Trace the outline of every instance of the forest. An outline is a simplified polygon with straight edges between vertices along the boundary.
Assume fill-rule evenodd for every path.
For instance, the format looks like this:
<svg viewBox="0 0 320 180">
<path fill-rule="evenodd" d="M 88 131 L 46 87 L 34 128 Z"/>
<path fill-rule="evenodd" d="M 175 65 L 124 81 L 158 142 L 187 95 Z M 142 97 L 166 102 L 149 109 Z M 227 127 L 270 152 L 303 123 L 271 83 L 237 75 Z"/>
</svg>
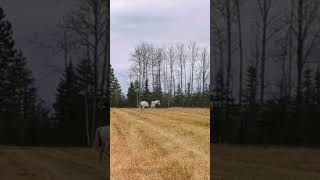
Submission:
<svg viewBox="0 0 320 180">
<path fill-rule="evenodd" d="M 129 70 L 129 76 L 130 84 L 126 95 L 123 94 L 118 80 L 115 76 L 113 70 L 111 70 L 111 85 L 110 89 L 111 95 L 111 107 L 138 107 L 140 101 L 146 101 L 161 100 L 161 107 L 209 107 L 209 78 L 210 73 L 209 68 L 210 62 L 208 48 L 198 46 L 196 42 L 191 42 L 187 44 L 183 43 L 178 43 L 168 47 L 158 47 L 151 43 L 146 42 L 138 43 L 130 55 L 129 61 L 131 66 Z"/>
<path fill-rule="evenodd" d="M 27 65 L 29 60 L 23 56 L 23 52 L 15 47 L 13 29 L 14 26 L 7 20 L 4 9 L 0 7 L 0 120 L 0 144 L 21 145 L 37 145 L 90 146 L 93 140 L 95 131 L 97 127 L 110 123 L 108 116 L 109 108 L 109 86 L 110 78 L 109 74 L 110 68 L 110 50 L 109 46 L 110 30 L 109 23 L 110 6 L 109 1 L 101 0 L 76 0 L 69 12 L 63 16 L 57 26 L 58 33 L 49 40 L 42 41 L 34 40 L 31 44 L 36 44 L 44 48 L 48 48 L 53 51 L 60 52 L 64 62 L 64 68 L 60 71 L 61 77 L 56 89 L 56 97 L 53 107 L 53 112 L 49 112 L 51 108 L 38 96 L 37 89 L 36 81 Z"/>
<path fill-rule="evenodd" d="M 211 142 L 216 143 L 249 144 L 266 144 L 299 145 L 312 146 L 320 144 L 319 122 L 320 110 L 320 56 L 319 52 L 320 38 L 320 2 L 316 0 L 289 0 L 285 1 L 265 0 L 212 0 L 211 5 L 211 55 L 213 72 L 212 77 L 211 98 L 213 105 L 211 120 Z"/>
</svg>

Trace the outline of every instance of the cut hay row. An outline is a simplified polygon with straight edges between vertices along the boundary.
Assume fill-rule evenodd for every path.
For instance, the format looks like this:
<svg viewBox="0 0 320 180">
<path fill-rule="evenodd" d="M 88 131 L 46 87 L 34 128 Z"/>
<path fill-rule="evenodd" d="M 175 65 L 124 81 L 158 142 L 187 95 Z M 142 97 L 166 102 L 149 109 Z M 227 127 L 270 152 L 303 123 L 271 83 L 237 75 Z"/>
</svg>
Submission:
<svg viewBox="0 0 320 180">
<path fill-rule="evenodd" d="M 111 179 L 125 179 L 129 178 L 136 179 L 208 179 L 209 171 L 209 109 L 184 109 L 180 113 L 178 109 L 170 108 L 168 109 L 158 109 L 141 113 L 136 109 L 111 109 Z M 191 118 L 194 114 L 197 118 Z M 198 124 L 204 123 L 204 127 Z M 201 112 L 200 114 L 195 112 Z"/>
</svg>

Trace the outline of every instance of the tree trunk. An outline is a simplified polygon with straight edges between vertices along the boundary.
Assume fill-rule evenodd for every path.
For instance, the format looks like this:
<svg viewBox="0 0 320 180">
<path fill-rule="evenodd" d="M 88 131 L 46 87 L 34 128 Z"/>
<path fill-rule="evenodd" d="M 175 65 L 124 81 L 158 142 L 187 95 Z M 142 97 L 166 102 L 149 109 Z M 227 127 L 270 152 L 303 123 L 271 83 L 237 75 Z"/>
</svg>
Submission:
<svg viewBox="0 0 320 180">
<path fill-rule="evenodd" d="M 64 38 L 63 42 L 64 56 L 65 64 L 65 68 L 67 68 L 68 64 L 68 44 L 66 35 L 66 31 L 64 29 Z"/>
<path fill-rule="evenodd" d="M 93 103 L 93 111 L 92 128 L 92 138 L 93 138 L 95 129 L 96 127 L 96 108 L 97 104 L 96 102 L 96 98 L 98 91 L 98 53 L 98 7 L 97 2 L 94 2 L 93 8 L 94 18 L 94 91 L 93 98 L 94 96 Z M 93 139 L 91 140 L 93 141 Z"/>
<path fill-rule="evenodd" d="M 262 13 L 262 19 L 263 23 L 262 32 L 262 40 L 261 44 L 262 46 L 261 63 L 261 70 L 260 79 L 261 83 L 260 88 L 260 103 L 263 104 L 264 102 L 264 91 L 265 85 L 264 87 L 265 81 L 265 70 L 266 52 L 266 47 L 267 39 L 266 41 L 267 29 L 267 18 L 268 16 L 266 11 L 267 7 L 267 3 L 266 0 L 264 0 L 263 3 L 263 8 L 265 12 Z"/>
<path fill-rule="evenodd" d="M 96 120 L 95 122 L 96 116 L 96 98 L 94 95 L 93 100 L 93 104 L 92 119 L 91 134 L 91 142 L 94 142 L 94 138 L 96 126 Z"/>
<path fill-rule="evenodd" d="M 289 99 L 291 98 L 291 88 L 292 90 L 291 81 L 292 66 L 292 62 L 293 56 L 292 57 L 293 49 L 293 42 L 292 37 L 293 15 L 293 6 L 294 8 L 293 0 L 289 1 L 291 2 L 290 18 L 289 33 L 288 31 L 289 35 L 289 49 L 288 51 L 289 55 L 289 59 L 288 76 L 288 90 L 287 94 Z"/>
<path fill-rule="evenodd" d="M 227 21 L 227 80 L 226 84 L 227 102 L 227 106 L 228 104 L 229 95 L 231 94 L 230 90 L 231 68 L 231 34 L 231 5 L 230 1 L 232 0 L 226 0 L 226 7 L 227 13 L 226 11 Z"/>
<path fill-rule="evenodd" d="M 240 61 L 240 65 L 239 80 L 239 103 L 241 106 L 242 102 L 242 88 L 243 72 L 243 52 L 242 39 L 242 35 L 241 20 L 241 16 L 240 5 L 239 0 L 236 0 L 236 6 L 238 26 L 239 40 L 239 50 L 240 58 L 239 56 Z"/>
<path fill-rule="evenodd" d="M 86 130 L 87 146 L 90 146 L 91 145 L 90 138 L 89 122 L 88 109 L 88 105 L 87 98 L 88 94 L 87 92 L 84 96 L 84 100 L 85 116 Z"/>
<path fill-rule="evenodd" d="M 300 104 L 301 104 L 302 100 L 301 89 L 301 84 L 303 65 L 303 49 L 304 47 L 303 32 L 303 8 L 304 4 L 303 0 L 299 0 L 298 9 L 298 27 L 297 46 L 297 103 Z"/>
</svg>

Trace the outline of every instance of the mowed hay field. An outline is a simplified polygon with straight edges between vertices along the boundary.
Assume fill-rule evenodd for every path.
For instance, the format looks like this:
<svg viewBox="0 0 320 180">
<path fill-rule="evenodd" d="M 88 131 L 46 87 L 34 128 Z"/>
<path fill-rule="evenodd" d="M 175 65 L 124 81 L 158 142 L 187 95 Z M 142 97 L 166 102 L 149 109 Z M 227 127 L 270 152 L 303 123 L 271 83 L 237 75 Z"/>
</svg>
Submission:
<svg viewBox="0 0 320 180">
<path fill-rule="evenodd" d="M 97 162 L 97 155 L 89 148 L 60 148 L 30 147 L 16 147 L 0 146 L 0 179 L 3 180 L 106 180 L 106 172 L 105 167 Z"/>
<path fill-rule="evenodd" d="M 222 145 L 212 145 L 212 167 L 214 174 L 213 179 L 218 180 L 320 180 L 320 149 L 303 148 L 293 147 L 286 147 L 272 146 L 268 147 L 246 146 Z"/>
<path fill-rule="evenodd" d="M 145 109 L 142 113 L 136 108 L 127 109 L 123 108 L 111 108 L 111 180 L 136 179 L 179 179 L 183 180 L 188 179 L 209 179 L 210 147 L 210 113 L 209 109 L 175 108 Z"/>
</svg>

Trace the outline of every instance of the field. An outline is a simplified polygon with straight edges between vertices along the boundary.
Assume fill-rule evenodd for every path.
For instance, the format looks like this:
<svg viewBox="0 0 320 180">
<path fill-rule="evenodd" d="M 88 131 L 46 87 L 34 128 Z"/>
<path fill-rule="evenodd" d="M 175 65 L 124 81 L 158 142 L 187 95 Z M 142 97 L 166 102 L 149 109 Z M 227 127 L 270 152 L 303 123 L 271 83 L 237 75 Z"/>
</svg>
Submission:
<svg viewBox="0 0 320 180">
<path fill-rule="evenodd" d="M 136 179 L 209 179 L 209 169 L 210 139 L 209 135 L 210 131 L 210 114 L 209 109 L 176 108 L 162 109 L 146 109 L 143 113 L 137 109 L 134 108 L 130 109 L 111 109 L 111 180 Z"/>
<path fill-rule="evenodd" d="M 106 180 L 106 175 L 105 170 L 101 164 L 98 164 L 96 154 L 91 149 L 85 148 L 60 148 L 28 147 L 16 147 L 0 146 L 0 179 L 3 180 L 70 180 L 74 179 L 81 180 Z"/>
<path fill-rule="evenodd" d="M 209 137 L 209 109 L 176 108 L 147 110 L 141 112 L 137 109 L 117 109 L 111 108 L 111 180 L 139 179 L 209 179 L 209 156 L 210 152 Z M 212 169 L 214 173 L 213 178 L 219 180 L 267 180 L 271 179 L 280 180 L 320 180 L 320 148 L 309 148 L 270 146 L 260 146 L 211 145 L 213 165 Z M 105 167 L 97 162 L 97 155 L 91 148 L 39 147 L 18 147 L 0 146 L 0 179 L 21 180 L 65 180 L 69 179 L 86 180 L 104 180 L 106 176 Z"/>
<path fill-rule="evenodd" d="M 219 145 L 210 146 L 213 150 L 212 154 L 214 179 L 219 180 L 272 180 L 320 180 L 320 149 L 281 147 L 274 146 L 270 147 L 241 146 Z"/>
</svg>

